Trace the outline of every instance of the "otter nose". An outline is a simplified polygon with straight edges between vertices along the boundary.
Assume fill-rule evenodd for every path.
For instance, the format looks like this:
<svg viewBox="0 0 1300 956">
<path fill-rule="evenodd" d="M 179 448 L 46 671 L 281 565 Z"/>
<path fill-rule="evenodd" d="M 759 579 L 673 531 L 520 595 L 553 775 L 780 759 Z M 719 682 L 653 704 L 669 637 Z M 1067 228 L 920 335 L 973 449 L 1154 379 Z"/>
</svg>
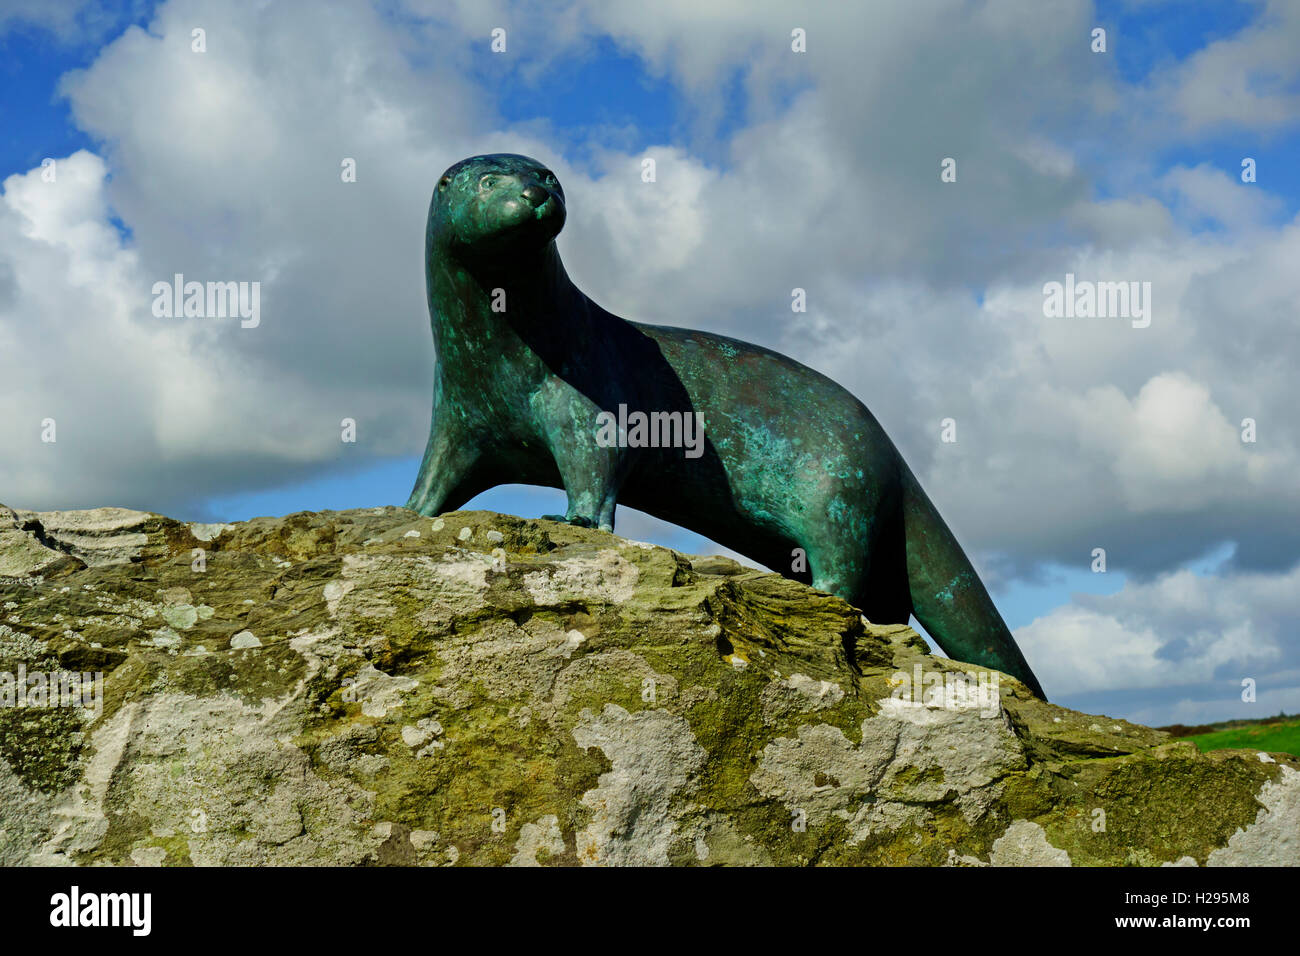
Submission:
<svg viewBox="0 0 1300 956">
<path fill-rule="evenodd" d="M 535 184 L 531 184 L 522 191 L 522 196 L 529 204 L 535 208 L 539 207 L 547 201 L 550 197 L 550 193 L 542 187 Z"/>
</svg>

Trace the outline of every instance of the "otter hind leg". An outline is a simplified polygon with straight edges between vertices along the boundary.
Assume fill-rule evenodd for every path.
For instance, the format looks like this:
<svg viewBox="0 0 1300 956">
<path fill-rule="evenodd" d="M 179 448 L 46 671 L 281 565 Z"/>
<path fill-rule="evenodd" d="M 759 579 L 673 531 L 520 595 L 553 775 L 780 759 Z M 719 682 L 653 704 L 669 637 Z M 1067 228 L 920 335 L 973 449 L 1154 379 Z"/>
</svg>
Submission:
<svg viewBox="0 0 1300 956">
<path fill-rule="evenodd" d="M 893 520 L 878 511 L 873 522 L 871 536 L 862 538 L 838 532 L 839 525 L 829 523 L 823 527 L 835 532 L 818 541 L 810 542 L 807 547 L 813 587 L 840 597 L 859 609 L 868 620 L 876 624 L 908 623 L 912 613 L 911 597 L 908 588 L 905 544 L 901 521 Z"/>
<path fill-rule="evenodd" d="M 814 588 L 850 601 L 861 591 L 866 580 L 869 565 L 867 549 L 853 546 L 852 542 L 841 541 L 809 542 L 805 547 Z"/>
<path fill-rule="evenodd" d="M 870 571 L 859 592 L 849 601 L 861 610 L 867 619 L 874 624 L 909 624 L 913 610 L 907 571 L 906 544 L 901 521 L 891 521 L 883 524 L 868 548 L 871 558 Z"/>
</svg>

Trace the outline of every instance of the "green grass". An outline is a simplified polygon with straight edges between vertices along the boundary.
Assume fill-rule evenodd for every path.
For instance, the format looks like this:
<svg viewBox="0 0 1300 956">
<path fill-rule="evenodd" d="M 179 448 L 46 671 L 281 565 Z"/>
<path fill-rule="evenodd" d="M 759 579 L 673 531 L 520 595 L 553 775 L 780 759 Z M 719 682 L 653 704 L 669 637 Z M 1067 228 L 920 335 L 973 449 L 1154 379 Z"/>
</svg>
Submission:
<svg viewBox="0 0 1300 956">
<path fill-rule="evenodd" d="M 1262 751 L 1282 752 L 1300 756 L 1300 719 L 1279 723 L 1263 723 L 1236 727 L 1209 733 L 1187 736 L 1202 752 L 1223 749 L 1244 748 Z"/>
</svg>

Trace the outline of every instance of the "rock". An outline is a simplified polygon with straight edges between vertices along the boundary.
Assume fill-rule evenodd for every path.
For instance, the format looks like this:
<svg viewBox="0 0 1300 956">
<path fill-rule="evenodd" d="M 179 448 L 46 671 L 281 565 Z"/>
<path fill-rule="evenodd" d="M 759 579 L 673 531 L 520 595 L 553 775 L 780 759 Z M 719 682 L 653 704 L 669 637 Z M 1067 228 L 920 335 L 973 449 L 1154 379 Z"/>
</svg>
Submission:
<svg viewBox="0 0 1300 956">
<path fill-rule="evenodd" d="M 1012 678 L 933 656 L 910 627 L 869 625 L 844 601 L 723 558 L 694 558 L 590 529 L 482 512 L 456 512 L 432 520 L 398 507 L 199 526 L 123 509 L 41 514 L 0 509 L 0 703 L 15 703 L 17 673 L 103 672 L 99 707 L 0 706 L 0 864 L 691 865 L 1223 865 L 1300 863 L 1300 761 L 1288 755 L 1226 750 L 1205 754 L 1156 730 L 1039 702 Z"/>
<path fill-rule="evenodd" d="M 262 643 L 253 633 L 247 630 L 242 630 L 231 638 L 230 645 L 231 649 L 248 649 L 261 647 Z"/>
<path fill-rule="evenodd" d="M 154 545 L 160 544 L 162 539 L 157 533 L 163 526 L 176 524 L 158 515 L 119 508 L 108 507 L 88 510 L 57 512 L 11 512 L 33 538 L 50 550 L 70 555 L 90 566 L 117 564 L 140 559 L 153 534 Z"/>
<path fill-rule="evenodd" d="M 41 578 L 86 566 L 83 562 L 62 550 L 46 536 L 39 522 L 28 517 L 29 513 L 18 513 L 0 504 L 0 579 L 24 579 Z"/>
</svg>

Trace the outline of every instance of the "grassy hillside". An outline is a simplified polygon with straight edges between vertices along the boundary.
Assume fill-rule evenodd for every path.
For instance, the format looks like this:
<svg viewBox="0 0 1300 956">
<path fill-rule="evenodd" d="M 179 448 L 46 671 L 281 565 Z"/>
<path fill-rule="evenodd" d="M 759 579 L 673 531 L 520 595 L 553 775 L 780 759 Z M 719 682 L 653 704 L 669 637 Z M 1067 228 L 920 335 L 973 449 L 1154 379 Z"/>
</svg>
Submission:
<svg viewBox="0 0 1300 956">
<path fill-rule="evenodd" d="M 1234 720 L 1216 724 L 1191 727 L 1180 725 L 1161 728 L 1177 736 L 1193 741 L 1201 751 L 1241 748 L 1290 753 L 1300 756 L 1300 717 L 1280 715 L 1261 721 Z"/>
</svg>

